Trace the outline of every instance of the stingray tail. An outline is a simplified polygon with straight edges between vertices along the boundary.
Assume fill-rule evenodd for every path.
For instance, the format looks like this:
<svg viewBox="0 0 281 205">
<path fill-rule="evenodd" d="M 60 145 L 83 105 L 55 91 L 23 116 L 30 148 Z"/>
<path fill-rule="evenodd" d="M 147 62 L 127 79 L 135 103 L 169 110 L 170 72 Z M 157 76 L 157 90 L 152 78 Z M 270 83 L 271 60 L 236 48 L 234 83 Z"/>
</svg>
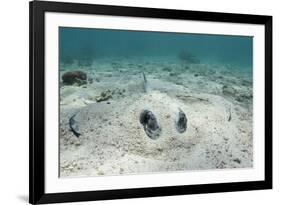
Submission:
<svg viewBox="0 0 281 205">
<path fill-rule="evenodd" d="M 145 75 L 143 71 L 142 73 L 144 84 L 144 89 L 147 94 L 149 90 L 149 89 L 147 80 Z"/>
</svg>

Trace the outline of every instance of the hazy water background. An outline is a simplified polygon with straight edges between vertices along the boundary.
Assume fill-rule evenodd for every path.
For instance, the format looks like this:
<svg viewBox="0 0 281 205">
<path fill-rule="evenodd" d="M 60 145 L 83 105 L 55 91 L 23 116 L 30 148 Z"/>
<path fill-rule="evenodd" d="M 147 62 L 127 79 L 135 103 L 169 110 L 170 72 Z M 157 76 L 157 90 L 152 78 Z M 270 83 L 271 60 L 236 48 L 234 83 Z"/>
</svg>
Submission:
<svg viewBox="0 0 281 205">
<path fill-rule="evenodd" d="M 207 63 L 224 64 L 233 66 L 233 69 L 242 69 L 250 71 L 252 70 L 253 62 L 253 38 L 249 36 L 236 36 L 216 35 L 177 33 L 155 32 L 135 31 L 131 31 L 104 29 L 70 28 L 62 27 L 59 30 L 60 44 L 60 63 L 69 63 L 75 60 L 85 61 L 105 58 L 121 58 L 156 57 L 168 59 L 170 57 L 175 59 L 182 50 L 187 50 L 199 59 L 201 63 Z"/>
</svg>

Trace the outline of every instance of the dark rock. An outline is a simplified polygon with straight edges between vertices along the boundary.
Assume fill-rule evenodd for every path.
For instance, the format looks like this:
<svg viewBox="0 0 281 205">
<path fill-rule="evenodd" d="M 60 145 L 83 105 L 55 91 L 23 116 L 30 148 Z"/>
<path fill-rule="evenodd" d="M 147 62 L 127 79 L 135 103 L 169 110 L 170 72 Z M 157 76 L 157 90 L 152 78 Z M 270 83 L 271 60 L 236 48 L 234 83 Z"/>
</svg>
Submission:
<svg viewBox="0 0 281 205">
<path fill-rule="evenodd" d="M 87 74 L 85 72 L 81 71 L 71 71 L 64 73 L 62 76 L 62 80 L 65 85 L 69 85 L 78 84 L 79 86 L 87 83 Z"/>
<path fill-rule="evenodd" d="M 168 74 L 170 75 L 168 76 L 173 76 L 171 77 L 175 76 L 178 76 L 180 74 L 178 73 L 172 72 Z"/>
<path fill-rule="evenodd" d="M 186 63 L 195 64 L 199 64 L 200 62 L 200 61 L 197 57 L 187 50 L 183 50 L 179 52 L 178 57 L 178 58 Z"/>
<path fill-rule="evenodd" d="M 165 67 L 164 66 L 163 71 L 171 72 L 173 70 L 169 67 Z"/>
</svg>

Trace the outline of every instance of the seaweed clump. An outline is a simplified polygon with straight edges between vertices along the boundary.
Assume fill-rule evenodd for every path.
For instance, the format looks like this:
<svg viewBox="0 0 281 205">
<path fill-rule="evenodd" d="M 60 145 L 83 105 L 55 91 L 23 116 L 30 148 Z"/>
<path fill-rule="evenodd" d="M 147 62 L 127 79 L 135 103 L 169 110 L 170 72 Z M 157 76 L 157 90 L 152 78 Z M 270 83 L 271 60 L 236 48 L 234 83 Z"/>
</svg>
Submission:
<svg viewBox="0 0 281 205">
<path fill-rule="evenodd" d="M 200 60 L 193 54 L 187 50 L 183 50 L 179 52 L 178 57 L 181 61 L 182 61 L 189 64 L 199 64 L 200 62 Z"/>
</svg>

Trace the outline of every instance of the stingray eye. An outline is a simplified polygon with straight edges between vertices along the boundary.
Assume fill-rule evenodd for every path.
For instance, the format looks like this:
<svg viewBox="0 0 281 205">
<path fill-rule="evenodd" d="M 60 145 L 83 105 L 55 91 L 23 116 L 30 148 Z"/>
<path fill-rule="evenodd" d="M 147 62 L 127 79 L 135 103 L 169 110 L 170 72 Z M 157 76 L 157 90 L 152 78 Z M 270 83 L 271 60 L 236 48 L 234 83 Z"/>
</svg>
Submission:
<svg viewBox="0 0 281 205">
<path fill-rule="evenodd" d="M 147 110 L 143 110 L 140 115 L 140 118 L 139 119 L 141 124 L 144 125 L 147 123 L 148 123 L 149 117 L 149 113 L 151 112 Z"/>
<path fill-rule="evenodd" d="M 140 115 L 140 119 L 139 117 L 140 122 L 143 126 L 145 132 L 148 137 L 152 139 L 158 139 L 161 133 L 161 128 L 158 123 L 157 119 L 153 113 L 151 111 L 147 110 L 143 110 Z"/>
<path fill-rule="evenodd" d="M 185 113 L 180 109 L 179 108 L 178 118 L 177 116 L 176 124 L 176 128 L 179 133 L 184 133 L 186 131 L 187 127 L 187 119 Z"/>
</svg>

